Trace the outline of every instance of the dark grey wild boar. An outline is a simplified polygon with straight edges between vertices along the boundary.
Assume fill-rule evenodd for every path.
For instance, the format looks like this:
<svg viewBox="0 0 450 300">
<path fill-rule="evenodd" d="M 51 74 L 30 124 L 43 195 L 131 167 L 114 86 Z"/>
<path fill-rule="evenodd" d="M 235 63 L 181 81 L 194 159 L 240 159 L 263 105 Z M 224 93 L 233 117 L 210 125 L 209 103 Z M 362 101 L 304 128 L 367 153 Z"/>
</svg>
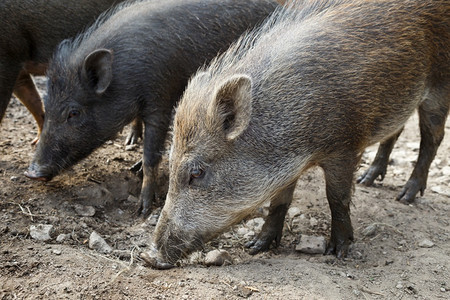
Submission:
<svg viewBox="0 0 450 300">
<path fill-rule="evenodd" d="M 126 125 L 137 117 L 144 122 L 143 184 L 140 198 L 142 215 L 148 214 L 156 186 L 156 176 L 173 107 L 180 97 L 191 75 L 220 51 L 224 50 L 246 30 L 260 22 L 274 10 L 278 3 L 270 0 L 250 0 L 246 1 L 230 0 L 171 0 L 167 1 L 138 1 L 131 4 L 125 4 L 100 20 L 83 34 L 74 39 L 62 43 L 51 61 L 48 71 L 48 97 L 45 101 L 46 116 L 40 142 L 26 175 L 32 179 L 49 180 L 61 171 L 84 158 L 106 141 L 112 139 Z"/>
<path fill-rule="evenodd" d="M 0 5 L 0 121 L 2 120 L 13 93 L 27 108 L 32 114 L 36 121 L 38 129 L 38 134 L 33 144 L 37 142 L 44 122 L 44 113 L 41 99 L 32 79 L 31 75 L 44 75 L 47 67 L 48 61 L 58 44 L 63 40 L 74 36 L 93 23 L 100 14 L 115 4 L 124 1 L 116 0 L 49 0 L 45 1 L 39 0 L 1 0 Z"/>
<path fill-rule="evenodd" d="M 175 262 L 242 219 L 267 200 L 271 202 L 269 214 L 259 235 L 247 245 L 252 253 L 267 250 L 273 242 L 279 244 L 286 212 L 292 200 L 296 181 L 308 167 L 319 166 L 323 169 L 326 182 L 326 192 L 332 216 L 331 235 L 326 251 L 341 257 L 346 256 L 353 234 L 349 211 L 354 175 L 363 151 L 368 145 L 394 137 L 415 109 L 419 110 L 422 139 L 417 172 L 427 172 L 428 168 L 420 169 L 423 164 L 428 167 L 444 134 L 444 126 L 450 103 L 450 2 L 435 0 L 414 1 L 406 0 L 328 0 L 305 0 L 294 4 L 294 8 L 279 9 L 261 28 L 244 36 L 225 53 L 191 79 L 175 114 L 172 146 L 169 160 L 170 178 L 168 195 L 154 234 L 154 248 L 142 256 L 156 268 L 170 268 Z M 418 186 L 412 186 L 413 191 L 418 192 Z"/>
</svg>

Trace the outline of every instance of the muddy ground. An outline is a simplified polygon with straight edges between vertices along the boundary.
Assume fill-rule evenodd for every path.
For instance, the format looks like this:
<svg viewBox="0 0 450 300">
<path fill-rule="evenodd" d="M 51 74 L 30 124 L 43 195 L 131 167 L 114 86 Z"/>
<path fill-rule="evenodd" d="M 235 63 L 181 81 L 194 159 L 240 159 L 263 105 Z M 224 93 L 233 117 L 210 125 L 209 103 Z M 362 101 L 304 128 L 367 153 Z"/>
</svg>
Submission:
<svg viewBox="0 0 450 300">
<path fill-rule="evenodd" d="M 430 169 L 428 187 L 423 197 L 419 197 L 414 204 L 406 205 L 393 200 L 409 176 L 418 154 L 419 141 L 417 116 L 412 117 L 394 149 L 391 162 L 385 180 L 374 187 L 365 187 L 356 185 L 351 213 L 355 234 L 355 241 L 347 259 L 339 261 L 330 256 L 304 254 L 294 251 L 300 234 L 329 237 L 330 213 L 325 196 L 323 174 L 319 169 L 310 170 L 299 181 L 292 206 L 300 209 L 287 218 L 280 248 L 251 257 L 243 246 L 257 229 L 247 221 L 264 212 L 264 208 L 208 244 L 204 250 L 196 253 L 175 269 L 160 271 L 146 268 L 138 253 L 148 250 L 154 219 L 144 221 L 133 216 L 138 206 L 139 178 L 128 169 L 141 155 L 141 144 L 135 149 L 126 152 L 124 145 L 126 130 L 115 140 L 101 147 L 87 159 L 47 183 L 29 181 L 23 174 L 32 157 L 33 148 L 30 144 L 36 134 L 36 126 L 31 116 L 17 100 L 12 100 L 0 129 L 0 299 L 292 299 L 450 299 L 450 120 L 446 128 L 447 134 Z M 218 247 L 231 253 L 233 263 L 219 267 L 205 267 L 203 261 L 205 253 Z M 89 248 L 89 237 L 94 230 L 114 249 L 111 253 L 105 254 Z M 39 224 L 53 225 L 51 239 L 44 242 L 31 237 L 30 227 Z M 372 146 L 365 154 L 358 175 L 365 170 L 375 154 L 376 146 Z M 43 78 L 37 81 L 43 88 Z"/>
</svg>

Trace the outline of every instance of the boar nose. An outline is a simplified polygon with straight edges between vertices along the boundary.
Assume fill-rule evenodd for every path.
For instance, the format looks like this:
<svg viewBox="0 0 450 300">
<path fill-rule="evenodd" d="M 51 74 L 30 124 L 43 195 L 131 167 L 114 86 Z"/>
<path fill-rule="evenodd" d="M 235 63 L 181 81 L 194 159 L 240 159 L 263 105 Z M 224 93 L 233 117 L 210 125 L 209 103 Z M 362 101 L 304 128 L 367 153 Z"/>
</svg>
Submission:
<svg viewBox="0 0 450 300">
<path fill-rule="evenodd" d="M 29 167 L 27 171 L 24 172 L 24 175 L 29 178 L 35 180 L 43 181 L 47 181 L 51 180 L 52 176 L 49 174 L 45 174 L 41 167 L 34 163 L 32 163 Z"/>
</svg>

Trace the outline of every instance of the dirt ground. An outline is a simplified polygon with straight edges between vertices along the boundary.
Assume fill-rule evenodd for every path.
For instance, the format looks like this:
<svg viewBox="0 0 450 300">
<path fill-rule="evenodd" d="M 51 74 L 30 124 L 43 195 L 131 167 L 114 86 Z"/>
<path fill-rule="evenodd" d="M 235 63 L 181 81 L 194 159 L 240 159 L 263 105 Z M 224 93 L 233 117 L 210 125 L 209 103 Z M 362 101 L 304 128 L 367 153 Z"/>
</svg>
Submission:
<svg viewBox="0 0 450 300">
<path fill-rule="evenodd" d="M 412 117 L 394 149 L 391 162 L 385 180 L 374 187 L 365 187 L 356 185 L 351 213 L 355 234 L 355 240 L 348 258 L 340 261 L 331 256 L 301 254 L 294 250 L 300 234 L 329 237 L 330 213 L 325 196 L 323 176 L 319 169 L 310 170 L 300 179 L 292 206 L 299 208 L 299 212 L 287 218 L 280 248 L 251 257 L 243 246 L 256 230 L 245 220 L 207 245 L 205 249 L 194 254 L 177 268 L 161 271 L 147 268 L 139 257 L 140 252 L 148 250 L 154 221 L 137 219 L 134 214 L 137 209 L 140 179 L 128 169 L 141 155 L 141 144 L 133 151 L 126 151 L 124 144 L 126 130 L 115 140 L 103 146 L 87 159 L 46 183 L 29 181 L 23 174 L 32 157 L 33 148 L 30 144 L 36 134 L 36 126 L 31 116 L 17 100 L 12 100 L 0 129 L 0 299 L 292 299 L 450 299 L 450 121 L 447 122 L 447 134 L 430 169 L 428 187 L 423 197 L 419 197 L 414 204 L 406 205 L 393 200 L 409 176 L 418 154 L 419 136 L 417 115 Z M 205 267 L 203 263 L 205 253 L 216 248 L 224 249 L 230 253 L 234 263 L 219 267 Z M 30 237 L 30 227 L 39 224 L 54 225 L 50 241 L 43 242 Z M 95 230 L 114 250 L 106 255 L 88 247 L 89 236 Z M 376 145 L 369 148 L 363 158 L 359 174 L 366 170 L 376 151 Z M 39 77 L 38 82 L 43 89 L 44 80 Z M 62 233 L 67 238 L 61 241 Z"/>
</svg>

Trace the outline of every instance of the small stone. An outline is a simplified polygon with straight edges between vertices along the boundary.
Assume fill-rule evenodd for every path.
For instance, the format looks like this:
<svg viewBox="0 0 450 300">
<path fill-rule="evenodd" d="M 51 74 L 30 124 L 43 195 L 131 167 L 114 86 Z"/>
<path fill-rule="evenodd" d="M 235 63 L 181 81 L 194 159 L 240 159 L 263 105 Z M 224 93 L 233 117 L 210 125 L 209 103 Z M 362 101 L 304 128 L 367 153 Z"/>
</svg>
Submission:
<svg viewBox="0 0 450 300">
<path fill-rule="evenodd" d="M 317 226 L 318 224 L 318 220 L 316 218 L 312 217 L 310 219 L 310 226 L 313 227 Z"/>
<path fill-rule="evenodd" d="M 148 218 L 147 220 L 147 224 L 151 226 L 156 226 L 157 223 L 162 209 L 158 208 L 154 210 L 153 210 L 151 214 Z"/>
<path fill-rule="evenodd" d="M 360 296 L 361 292 L 359 290 L 355 289 L 354 288 L 353 293 L 354 295 L 359 296 Z"/>
<path fill-rule="evenodd" d="M 89 248 L 96 250 L 99 252 L 106 254 L 110 253 L 112 252 L 112 248 L 107 243 L 99 234 L 94 231 L 93 231 L 90 236 L 89 241 Z"/>
<path fill-rule="evenodd" d="M 242 237 L 247 240 L 251 239 L 256 235 L 254 231 L 250 231 L 246 233 L 246 234 Z"/>
<path fill-rule="evenodd" d="M 147 223 L 151 226 L 156 226 L 157 222 L 158 222 L 159 216 L 155 215 L 150 215 L 147 221 Z"/>
<path fill-rule="evenodd" d="M 246 223 L 246 225 L 247 227 L 256 232 L 257 232 L 261 231 L 262 227 L 263 226 L 265 222 L 263 218 L 255 218 L 250 220 Z"/>
<path fill-rule="evenodd" d="M 371 224 L 364 228 L 361 233 L 363 236 L 370 237 L 375 235 L 377 230 L 377 225 L 375 224 Z"/>
<path fill-rule="evenodd" d="M 70 238 L 71 235 L 69 234 L 59 234 L 56 239 L 56 242 L 61 243 Z"/>
<path fill-rule="evenodd" d="M 136 197 L 130 194 L 127 199 L 127 201 L 132 202 L 137 202 L 135 203 L 139 202 L 139 199 Z"/>
<path fill-rule="evenodd" d="M 311 254 L 322 254 L 325 252 L 326 246 L 326 241 L 324 237 L 322 236 L 313 236 L 301 235 L 300 241 L 299 243 L 295 248 L 295 250 L 301 252 Z"/>
<path fill-rule="evenodd" d="M 221 266 L 225 264 L 225 263 L 230 264 L 232 263 L 232 259 L 230 254 L 227 251 L 223 250 L 216 250 L 218 249 L 210 251 L 206 254 L 205 261 L 205 265 L 208 266 Z"/>
<path fill-rule="evenodd" d="M 138 145 L 136 144 L 133 144 L 125 146 L 125 150 L 128 151 L 132 151 L 136 149 Z"/>
<path fill-rule="evenodd" d="M 60 255 L 62 253 L 61 250 L 57 249 L 53 249 L 52 252 L 52 253 L 56 255 Z"/>
<path fill-rule="evenodd" d="M 442 292 L 446 292 L 446 289 L 443 287 L 441 287 L 440 290 Z"/>
<path fill-rule="evenodd" d="M 51 235 L 53 232 L 53 225 L 39 224 L 35 225 L 31 225 L 30 228 L 30 235 L 33 239 L 43 241 L 47 241 L 51 239 Z"/>
<path fill-rule="evenodd" d="M 12 181 L 18 181 L 19 177 L 15 176 L 11 176 L 10 179 Z"/>
<path fill-rule="evenodd" d="M 436 185 L 431 187 L 431 191 L 432 191 L 439 194 L 450 197 L 450 188 L 447 186 L 440 185 Z"/>
<path fill-rule="evenodd" d="M 442 168 L 442 174 L 446 176 L 450 176 L 450 166 L 446 166 Z"/>
<path fill-rule="evenodd" d="M 402 289 L 403 288 L 403 284 L 400 282 L 398 282 L 396 286 L 397 289 Z"/>
<path fill-rule="evenodd" d="M 86 217 L 90 217 L 94 216 L 96 211 L 94 207 L 90 206 L 86 206 L 78 204 L 75 204 L 74 208 L 76 213 L 80 216 Z"/>
<path fill-rule="evenodd" d="M 297 216 L 301 214 L 301 212 L 300 208 L 296 207 L 290 207 L 287 213 L 288 217 L 288 218 L 292 219 Z"/>
<path fill-rule="evenodd" d="M 431 241 L 427 239 L 425 239 L 421 241 L 418 245 L 419 247 L 424 248 L 430 248 L 434 246 L 435 244 Z"/>
<path fill-rule="evenodd" d="M 240 236 L 242 236 L 246 235 L 249 231 L 250 230 L 244 227 L 240 227 L 237 231 L 237 234 Z"/>
<path fill-rule="evenodd" d="M 405 246 L 407 243 L 407 241 L 403 239 L 399 241 L 398 240 L 398 244 L 402 246 Z"/>
</svg>

